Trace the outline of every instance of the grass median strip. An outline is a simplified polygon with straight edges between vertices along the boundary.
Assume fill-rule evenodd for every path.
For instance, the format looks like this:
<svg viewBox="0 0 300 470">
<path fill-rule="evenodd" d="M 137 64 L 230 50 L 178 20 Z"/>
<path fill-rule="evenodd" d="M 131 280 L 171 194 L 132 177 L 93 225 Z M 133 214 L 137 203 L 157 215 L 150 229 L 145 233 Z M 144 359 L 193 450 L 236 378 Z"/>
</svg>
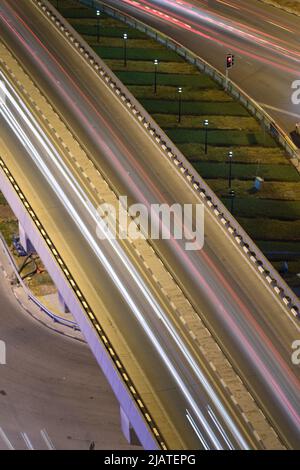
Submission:
<svg viewBox="0 0 300 470">
<path fill-rule="evenodd" d="M 300 187 L 299 182 L 280 182 L 280 188 L 277 182 L 271 181 L 266 181 L 263 185 L 261 190 L 256 192 L 253 191 L 253 180 L 234 180 L 234 187 L 237 193 L 238 197 L 245 198 L 249 201 L 249 204 L 254 203 L 259 211 L 260 200 L 269 199 L 273 205 L 276 206 L 282 201 L 300 202 Z M 228 197 L 228 179 L 212 178 L 209 182 L 210 187 L 223 198 Z M 285 194 L 282 194 L 283 190 Z"/>
<path fill-rule="evenodd" d="M 78 33 L 87 37 L 91 42 L 93 41 L 95 42 L 97 38 L 98 32 L 97 20 L 95 18 L 93 24 L 88 23 L 80 21 L 78 22 L 73 21 L 73 25 L 76 25 L 76 29 Z M 103 44 L 103 38 L 108 42 L 112 38 L 118 38 L 123 37 L 123 34 L 127 32 L 127 28 L 125 26 L 122 28 L 117 28 L 113 26 L 103 24 L 102 21 L 101 28 L 101 44 Z M 145 40 L 144 35 L 142 32 L 136 30 L 132 30 L 131 35 L 131 39 L 141 39 Z"/>
<path fill-rule="evenodd" d="M 298 182 L 298 177 L 297 172 L 291 165 L 266 165 L 264 164 L 259 166 L 259 175 L 263 177 L 265 181 L 292 182 Z M 196 161 L 192 163 L 195 168 L 203 177 L 208 179 L 213 178 L 218 178 L 226 180 L 228 179 L 229 167 L 228 161 L 221 163 Z M 232 171 L 234 172 L 234 178 L 238 180 L 251 180 L 249 187 L 253 187 L 253 181 L 257 174 L 257 167 L 254 165 L 245 163 L 235 163 Z M 249 200 L 253 200 L 257 202 L 254 198 L 251 198 L 251 192 L 248 193 Z"/>
<path fill-rule="evenodd" d="M 245 130 L 259 132 L 260 134 L 261 130 L 259 124 L 250 117 L 232 116 L 210 116 L 210 129 L 221 129 L 245 131 Z M 169 130 L 172 129 L 177 130 L 182 128 L 193 129 L 203 131 L 203 122 L 197 115 L 183 116 L 180 125 L 178 122 L 177 115 L 163 114 L 153 114 L 153 117 L 158 124 L 162 127 Z"/>
<path fill-rule="evenodd" d="M 274 204 L 274 201 L 269 199 L 262 199 L 257 205 L 257 200 L 253 199 L 250 200 L 246 197 L 240 197 L 235 199 L 234 206 L 235 204 L 235 209 L 241 217 L 253 218 L 253 219 L 266 217 L 275 220 L 273 219 L 284 221 L 284 220 L 293 221 L 296 219 L 300 219 L 300 201 L 277 201 L 277 204 Z M 297 237 L 297 224 L 293 224 L 296 226 L 291 230 L 295 237 Z M 230 208 L 229 200 L 227 198 L 226 205 Z"/>
<path fill-rule="evenodd" d="M 150 72 L 153 76 L 153 65 L 152 61 L 147 61 L 142 59 L 138 61 L 129 61 L 125 67 L 124 65 L 124 61 L 115 59 L 106 59 L 106 64 L 117 73 L 120 71 L 143 72 Z M 171 69 L 173 74 L 192 75 L 197 75 L 197 71 L 194 66 L 187 63 L 183 61 L 174 61 L 172 62 L 160 62 L 159 67 L 159 73 L 170 73 Z M 221 90 L 223 95 L 229 100 L 231 101 L 231 97 L 230 97 L 225 93 Z M 151 96 L 153 96 L 153 87 L 151 87 L 152 92 Z M 178 58 L 175 59 L 178 60 Z"/>
<path fill-rule="evenodd" d="M 208 135 L 209 144 L 216 146 L 226 146 L 230 147 L 239 146 L 259 146 L 267 144 L 271 146 L 273 142 L 270 136 L 264 136 L 262 132 L 257 132 L 232 129 L 227 130 L 225 129 L 210 129 Z M 199 130 L 184 128 L 186 129 L 175 129 L 165 128 L 166 133 L 175 144 L 192 142 L 204 144 L 205 138 L 205 134 L 204 130 L 200 131 Z"/>
<path fill-rule="evenodd" d="M 153 61 L 157 56 L 157 51 L 151 47 L 151 49 L 140 47 L 139 49 L 138 47 L 132 48 L 129 46 L 127 49 L 127 60 L 146 60 Z M 96 45 L 91 45 L 94 50 L 100 57 L 104 59 L 108 58 L 120 59 L 124 58 L 124 47 L 116 47 Z M 164 51 L 160 51 L 160 56 L 161 60 L 172 62 L 172 61 L 176 60 L 176 53 L 165 49 Z"/>
<path fill-rule="evenodd" d="M 248 218 L 244 217 L 238 217 L 238 219 L 246 231 L 251 231 L 255 232 L 257 239 L 266 241 L 270 240 L 275 241 L 287 241 L 300 242 L 300 220 L 286 221 L 270 219 L 263 217 Z"/>
<path fill-rule="evenodd" d="M 238 147 L 240 146 L 234 146 L 234 162 L 239 163 L 251 163 L 257 166 L 262 163 L 267 164 L 289 165 L 289 161 L 284 157 L 284 151 L 281 151 L 276 147 L 246 146 Z M 228 147 L 220 146 L 217 147 L 212 145 L 209 146 L 209 151 L 205 155 L 203 143 L 184 143 L 182 144 L 177 144 L 177 146 L 188 159 L 192 162 L 200 161 L 223 162 L 227 159 Z"/>
<path fill-rule="evenodd" d="M 215 89 L 214 84 L 210 78 L 205 76 L 198 77 L 198 75 L 188 74 L 164 73 L 160 73 L 159 78 L 160 86 L 170 86 L 177 87 L 182 86 L 190 88 L 193 90 L 210 88 Z M 132 84 L 137 85 L 152 85 L 152 98 L 153 96 L 153 73 L 149 72 L 125 71 L 118 71 L 117 74 L 120 79 L 124 84 L 128 85 Z M 176 93 L 176 89 L 175 87 L 173 98 L 174 100 Z"/>
<path fill-rule="evenodd" d="M 208 117 L 211 115 L 230 116 L 250 116 L 247 112 L 239 103 L 233 102 L 197 101 L 182 101 L 182 115 L 197 115 L 201 118 Z M 178 97 L 177 93 L 173 100 L 145 99 L 141 99 L 139 100 L 148 112 L 155 114 L 165 114 L 178 115 Z"/>
</svg>

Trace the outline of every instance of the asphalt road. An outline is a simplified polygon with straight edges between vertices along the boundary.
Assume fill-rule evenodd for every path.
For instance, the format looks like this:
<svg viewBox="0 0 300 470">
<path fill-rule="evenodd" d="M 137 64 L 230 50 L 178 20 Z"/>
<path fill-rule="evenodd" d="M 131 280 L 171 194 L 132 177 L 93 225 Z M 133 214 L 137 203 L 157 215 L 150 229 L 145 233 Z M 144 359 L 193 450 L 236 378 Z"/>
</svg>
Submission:
<svg viewBox="0 0 300 470">
<path fill-rule="evenodd" d="M 299 66 L 300 58 L 299 17 L 270 6 L 256 0 L 205 0 L 201 1 L 139 0 L 137 2 L 129 0 L 106 0 L 106 2 L 132 15 L 171 37 L 184 45 L 224 73 L 227 53 L 235 53 L 235 65 L 230 71 L 230 78 L 260 104 L 280 125 L 288 134 L 294 130 L 296 122 L 300 121 L 300 104 L 293 104 L 291 98 L 294 91 L 291 87 L 293 82 L 300 79 Z"/>
<path fill-rule="evenodd" d="M 45 450 L 50 449 L 88 449 L 91 442 L 95 441 L 96 449 L 135 449 L 128 445 L 121 431 L 119 407 L 104 376 L 101 372 L 87 345 L 76 340 L 70 339 L 42 325 L 31 317 L 17 300 L 8 281 L 0 268 L 0 340 L 5 341 L 6 347 L 6 365 L 0 365 L 0 450 L 21 449 Z M 21 288 L 16 291 L 19 298 L 29 311 L 34 308 L 22 293 Z M 6 272 L 10 272 L 5 259 L 5 255 L 1 252 L 0 261 Z"/>
<path fill-rule="evenodd" d="M 157 242 L 156 247 L 194 305 L 200 317 L 204 319 L 222 347 L 244 380 L 288 445 L 295 448 L 299 447 L 299 369 L 291 364 L 291 344 L 299 335 L 299 327 L 260 279 L 210 213 L 206 211 L 206 236 L 204 249 L 198 252 L 186 252 L 179 241 Z M 5 39 L 17 54 L 58 109 L 65 117 L 80 140 L 111 183 L 117 188 L 120 194 L 127 194 L 131 200 L 143 202 L 147 205 L 156 202 L 199 202 L 198 197 L 162 156 L 143 130 L 139 128 L 105 87 L 99 85 L 98 79 L 76 54 L 71 53 L 63 40 L 56 37 L 46 23 L 38 21 L 33 10 L 25 3 L 3 2 L 2 12 L 11 23 L 2 22 Z M 138 348 L 139 361 L 143 363 L 166 409 L 180 425 L 186 427 L 176 415 L 185 405 L 175 410 L 160 388 L 161 373 L 153 375 L 153 357 L 146 347 L 147 341 L 135 339 L 133 347 Z M 124 314 L 120 317 L 117 304 L 110 310 L 122 324 L 118 331 L 124 332 L 136 327 L 128 310 L 124 323 Z M 100 293 L 107 302 L 119 302 L 114 286 L 107 287 Z M 12 4 L 21 18 L 26 16 L 26 26 L 16 19 L 7 4 Z M 103 268 L 98 267 L 101 273 L 91 273 L 88 280 L 104 279 Z M 36 172 L 31 164 L 30 169 L 23 167 L 27 163 L 22 160 L 23 173 L 33 176 Z M 179 359 L 179 369 L 186 378 L 184 359 Z M 85 256 L 86 276 L 93 265 L 93 256 L 89 264 Z M 163 343 L 174 352 L 174 346 L 170 345 L 170 339 L 164 335 Z M 135 288 L 128 279 L 128 291 L 136 296 Z M 185 434 L 179 433 L 188 440 L 193 438 L 190 430 Z M 36 185 L 42 194 L 46 190 L 37 180 Z M 81 217 L 89 224 L 87 214 L 82 210 Z M 46 48 L 41 46 L 32 30 L 36 33 Z M 139 294 L 135 300 L 139 304 L 144 301 Z M 46 67 L 41 74 L 41 58 Z M 59 64 L 62 54 L 64 58 L 63 67 Z M 181 358 L 181 352 L 175 349 L 177 357 Z M 126 281 L 126 275 L 121 268 L 121 275 Z M 113 293 L 107 299 L 107 291 Z M 73 241 L 79 249 L 78 240 Z M 73 233 L 67 228 L 64 233 Z M 164 380 L 170 379 L 167 372 Z M 117 260 L 111 259 L 113 266 Z M 147 312 L 151 320 L 151 310 Z M 157 328 L 156 318 L 153 327 Z"/>
<path fill-rule="evenodd" d="M 211 447 L 228 448 L 227 443 L 212 421 L 209 414 L 214 407 L 215 402 L 206 389 L 177 344 L 164 326 L 163 315 L 171 316 L 171 306 L 166 304 L 164 313 L 158 303 L 156 308 L 151 298 L 151 292 L 145 294 L 142 287 L 143 279 L 139 276 L 140 280 L 136 282 L 128 269 L 129 262 L 123 261 L 124 255 L 118 256 L 118 249 L 113 248 L 116 243 L 103 242 L 99 243 L 95 229 L 95 221 L 85 198 L 81 199 L 72 184 L 59 168 L 60 157 L 52 161 L 26 121 L 17 112 L 7 98 L 7 107 L 20 127 L 33 144 L 42 158 L 36 157 L 28 151 L 24 163 L 24 153 L 14 145 L 11 133 L 5 124 L 3 128 L 6 142 L 17 158 L 18 165 L 22 166 L 23 172 L 30 175 L 30 181 L 38 195 L 47 201 L 51 201 L 53 217 L 52 226 L 57 225 L 62 234 L 74 233 L 74 241 L 66 237 L 69 248 L 73 253 L 82 253 L 77 255 L 77 263 L 84 268 L 85 275 L 101 300 L 105 300 L 110 317 L 129 345 L 134 357 L 138 357 L 140 366 L 154 387 L 157 395 L 161 397 L 169 417 L 187 448 L 196 448 L 201 445 L 192 427 L 188 425 L 186 414 L 194 415 L 196 409 L 200 419 L 211 421 L 213 431 L 204 435 L 204 442 Z M 170 366 L 164 363 L 146 333 L 147 329 L 151 331 L 164 354 L 176 369 L 176 373 L 180 380 L 176 381 L 169 370 Z M 48 194 L 41 195 L 46 179 L 51 188 Z M 230 441 L 235 448 L 245 445 L 230 436 Z M 126 292 L 123 300 L 118 291 L 120 283 Z M 131 304 L 131 311 L 125 303 L 129 297 Z M 64 220 L 64 225 L 60 227 L 56 220 Z M 71 203 L 75 209 L 73 217 L 70 207 Z M 109 272 L 102 268 L 108 263 Z M 92 247 L 98 245 L 100 254 Z M 137 319 L 142 312 L 143 322 Z M 98 289 L 100 278 L 102 283 L 102 289 Z M 241 421 L 243 431 L 242 416 L 235 418 Z M 155 301 L 160 296 L 155 291 Z M 106 258 L 105 263 L 101 257 L 103 253 Z M 64 188 L 64 193 L 60 193 L 59 188 Z M 115 273 L 112 277 L 110 269 Z M 47 168 L 42 168 L 44 162 Z M 90 238 L 94 244 L 89 243 Z M 164 390 L 168 391 L 164 396 Z M 135 345 L 136 337 L 138 341 Z"/>
</svg>

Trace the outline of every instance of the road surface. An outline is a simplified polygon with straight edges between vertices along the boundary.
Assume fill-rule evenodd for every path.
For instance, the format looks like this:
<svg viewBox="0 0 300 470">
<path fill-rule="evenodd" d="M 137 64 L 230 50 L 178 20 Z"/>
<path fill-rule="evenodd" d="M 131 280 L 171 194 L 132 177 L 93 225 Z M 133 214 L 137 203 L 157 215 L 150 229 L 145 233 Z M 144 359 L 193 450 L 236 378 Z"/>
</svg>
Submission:
<svg viewBox="0 0 300 470">
<path fill-rule="evenodd" d="M 156 248 L 200 316 L 205 322 L 287 445 L 294 448 L 299 448 L 299 370 L 291 362 L 291 344 L 299 335 L 299 324 L 289 316 L 281 304 L 264 284 L 210 212 L 206 209 L 204 250 L 196 252 L 186 252 L 181 241 L 175 240 L 154 243 Z M 122 194 L 128 195 L 130 200 L 142 202 L 148 207 L 150 203 L 199 202 L 199 197 L 162 156 L 159 150 L 119 103 L 75 52 L 71 51 L 64 39 L 56 34 L 45 20 L 41 19 L 30 3 L 4 1 L 0 11 L 3 29 L 3 37 L 45 92 L 56 108 L 67 120 L 72 129 L 107 179 Z M 177 429 L 186 446 L 200 445 L 186 419 L 186 402 L 168 371 L 156 370 L 157 357 L 129 308 L 120 298 L 117 285 L 106 284 L 107 275 L 87 248 L 81 263 L 78 256 L 77 262 L 86 268 L 81 283 L 104 301 L 118 327 L 140 364 L 167 414 L 178 425 Z M 153 318 L 153 311 L 143 298 L 119 260 L 112 257 L 111 248 L 105 245 L 111 266 L 115 266 L 126 286 L 159 338 L 177 364 L 180 374 L 188 384 L 192 384 L 191 392 L 208 419 L 221 444 L 225 443 L 208 416 L 207 405 L 216 406 L 204 391 L 195 393 L 193 373 L 183 354 L 161 327 L 159 318 Z M 38 193 L 43 201 L 56 201 L 53 211 L 64 210 L 57 202 L 54 195 L 49 195 L 40 174 L 33 162 L 22 159 L 19 152 L 15 152 L 22 174 L 30 176 L 31 190 Z M 67 225 L 62 233 L 68 234 L 68 247 L 81 256 L 82 235 Z M 85 208 L 77 207 L 81 218 L 90 228 L 92 223 Z M 57 214 L 57 220 L 70 224 L 70 218 Z M 162 391 L 167 389 L 175 391 L 173 399 Z M 169 315 L 170 306 L 165 304 L 165 310 Z M 61 180 L 62 188 L 69 191 Z M 211 441 L 209 433 L 204 438 Z M 240 427 L 239 418 L 234 418 Z M 61 177 L 55 173 L 56 181 Z"/>
<path fill-rule="evenodd" d="M 44 450 L 49 449 L 78 449 L 87 450 L 94 439 L 97 449 L 136 449 L 128 445 L 121 431 L 120 422 L 119 406 L 105 378 L 101 372 L 87 345 L 78 341 L 66 337 L 42 325 L 31 317 L 14 295 L 8 279 L 4 278 L 2 269 L 0 269 L 0 297 L 1 301 L 0 318 L 1 327 L 0 338 L 6 345 L 6 365 L 0 365 L 0 450 L 23 449 Z M 15 288 L 18 298 L 29 310 L 35 308 L 22 293 L 22 288 Z M 5 255 L 1 252 L 0 261 L 6 272 L 11 274 L 6 262 Z"/>
</svg>

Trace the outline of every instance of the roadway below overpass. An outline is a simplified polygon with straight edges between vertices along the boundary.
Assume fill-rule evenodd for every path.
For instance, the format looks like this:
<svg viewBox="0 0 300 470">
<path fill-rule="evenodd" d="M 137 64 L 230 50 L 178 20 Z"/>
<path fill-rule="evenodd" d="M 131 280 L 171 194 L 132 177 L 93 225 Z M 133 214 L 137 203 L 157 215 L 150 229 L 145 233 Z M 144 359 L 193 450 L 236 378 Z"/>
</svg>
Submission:
<svg viewBox="0 0 300 470">
<path fill-rule="evenodd" d="M 122 0 L 124 1 L 108 0 L 105 3 L 126 12 L 167 35 L 185 46 L 225 74 L 226 54 L 231 53 L 235 54 L 235 64 L 229 73 L 231 79 L 262 106 L 287 133 L 294 132 L 296 122 L 300 121 L 300 104 L 292 103 L 292 83 L 299 78 L 300 43 L 299 38 L 299 17 L 273 7 L 257 0 L 192 0 L 187 1 L 153 0 Z"/>
<path fill-rule="evenodd" d="M 198 315 L 205 323 L 287 445 L 293 448 L 299 447 L 299 370 L 291 362 L 291 344 L 299 335 L 299 326 L 254 270 L 211 213 L 206 209 L 204 249 L 198 252 L 186 252 L 180 241 L 154 243 L 155 248 L 193 306 Z M 0 7 L 4 41 L 15 54 L 67 122 L 97 166 L 120 195 L 128 195 L 130 200 L 142 202 L 147 206 L 151 203 L 200 202 L 197 194 L 164 158 L 154 143 L 108 90 L 83 60 L 34 8 L 31 2 L 6 2 Z M 131 354 L 127 365 L 133 372 L 133 364 L 138 359 L 150 388 L 169 418 L 174 421 L 183 446 L 192 447 L 200 444 L 186 418 L 187 405 L 169 372 L 164 365 L 157 367 L 161 361 L 128 306 L 120 296 L 118 285 L 113 284 L 100 264 L 95 262 L 95 256 L 63 207 L 55 191 L 45 184 L 45 177 L 30 158 L 25 159 L 10 131 L 6 127 L 5 134 L 6 146 L 14 149 L 14 167 L 34 201 L 48 201 L 48 206 L 39 210 L 51 228 L 56 244 L 64 248 L 81 284 L 95 302 L 106 306 L 100 316 L 107 320 L 113 316 L 115 327 L 112 332 L 116 344 L 130 343 Z M 130 292 L 158 335 L 159 341 L 168 348 L 182 376 L 192 387 L 195 396 L 220 441 L 224 442 L 208 412 L 207 404 L 212 410 L 215 405 L 205 393 L 199 392 L 199 384 L 179 351 L 161 328 L 159 318 L 153 318 L 153 310 L 146 304 L 122 265 L 113 255 L 110 248 L 104 243 L 111 265 L 115 266 L 126 286 L 126 292 Z M 75 210 L 90 230 L 96 230 L 83 205 Z M 161 299 L 156 287 L 151 286 L 166 311 L 171 318 L 170 305 Z M 236 424 L 247 434 L 236 415 Z M 52 167 L 56 182 L 60 181 L 60 177 Z M 61 187 L 70 190 L 61 179 Z"/>
</svg>

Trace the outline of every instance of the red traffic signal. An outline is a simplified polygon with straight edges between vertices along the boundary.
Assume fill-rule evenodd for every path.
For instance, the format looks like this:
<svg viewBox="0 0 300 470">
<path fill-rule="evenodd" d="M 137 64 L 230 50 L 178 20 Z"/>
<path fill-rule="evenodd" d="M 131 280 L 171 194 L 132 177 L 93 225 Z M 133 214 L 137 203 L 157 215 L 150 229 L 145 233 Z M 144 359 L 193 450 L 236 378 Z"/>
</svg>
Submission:
<svg viewBox="0 0 300 470">
<path fill-rule="evenodd" d="M 227 68 L 231 68 L 234 64 L 234 55 L 232 54 L 227 54 L 226 63 Z"/>
</svg>

